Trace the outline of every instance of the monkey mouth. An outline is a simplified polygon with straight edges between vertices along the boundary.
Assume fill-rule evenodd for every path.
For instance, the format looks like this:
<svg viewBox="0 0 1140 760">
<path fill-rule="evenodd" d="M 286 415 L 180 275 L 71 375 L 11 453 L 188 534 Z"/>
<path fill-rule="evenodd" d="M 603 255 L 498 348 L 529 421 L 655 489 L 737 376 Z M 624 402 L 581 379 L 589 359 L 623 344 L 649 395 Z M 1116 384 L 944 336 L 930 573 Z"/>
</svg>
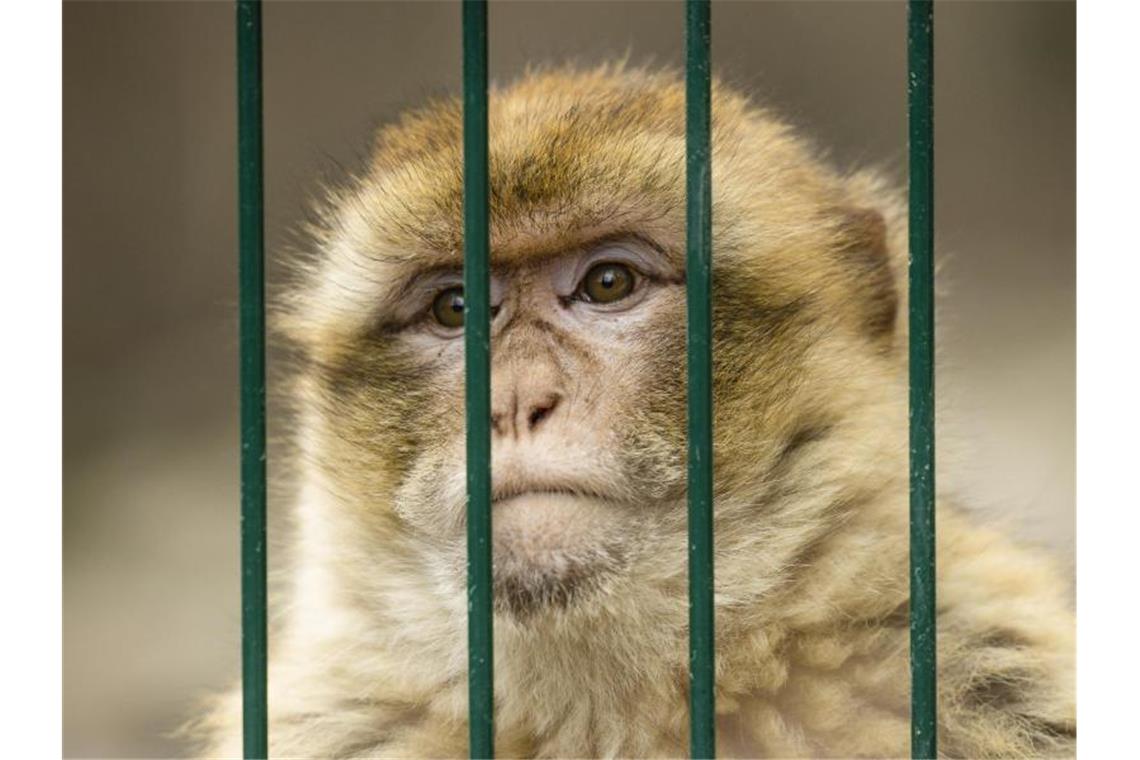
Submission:
<svg viewBox="0 0 1140 760">
<path fill-rule="evenodd" d="M 620 520 L 615 518 L 613 502 L 571 490 L 544 490 L 524 490 L 496 499 L 493 504 L 493 564 L 496 608 L 523 618 L 542 609 L 565 609 L 623 565 L 625 553 L 622 549 Z"/>
<path fill-rule="evenodd" d="M 510 482 L 500 485 L 496 480 L 492 488 L 492 504 L 497 504 L 521 498 L 534 497 L 566 497 L 611 502 L 615 500 L 596 490 L 582 487 L 573 484 L 555 485 L 542 483 L 534 484 L 515 482 Z"/>
</svg>

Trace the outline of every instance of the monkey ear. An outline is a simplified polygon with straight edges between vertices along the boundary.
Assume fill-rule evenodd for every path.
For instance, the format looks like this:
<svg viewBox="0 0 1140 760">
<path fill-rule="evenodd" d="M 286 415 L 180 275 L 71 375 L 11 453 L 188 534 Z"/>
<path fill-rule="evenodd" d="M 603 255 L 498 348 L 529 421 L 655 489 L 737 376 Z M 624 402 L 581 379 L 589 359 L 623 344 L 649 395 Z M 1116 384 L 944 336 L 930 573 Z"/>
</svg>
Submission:
<svg viewBox="0 0 1140 760">
<path fill-rule="evenodd" d="M 846 207 L 838 210 L 840 215 L 838 253 L 850 278 L 852 291 L 858 302 L 859 314 L 870 338 L 877 339 L 894 334 L 899 303 L 895 274 L 892 269 L 886 225 L 883 215 L 874 209 Z"/>
</svg>

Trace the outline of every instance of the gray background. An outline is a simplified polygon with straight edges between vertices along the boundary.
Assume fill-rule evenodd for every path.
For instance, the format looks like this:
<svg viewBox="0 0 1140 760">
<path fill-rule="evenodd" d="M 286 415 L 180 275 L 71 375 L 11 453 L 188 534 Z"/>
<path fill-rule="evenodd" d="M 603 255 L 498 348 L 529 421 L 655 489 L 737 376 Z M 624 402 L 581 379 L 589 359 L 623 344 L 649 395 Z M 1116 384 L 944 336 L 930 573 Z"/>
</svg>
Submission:
<svg viewBox="0 0 1140 760">
<path fill-rule="evenodd" d="M 194 698 L 238 673 L 234 26 L 229 2 L 67 3 L 64 8 L 64 746 L 67 756 L 167 756 L 183 752 L 166 734 L 187 714 Z M 1075 10 L 1068 2 L 939 3 L 937 14 L 937 224 L 942 258 L 940 315 L 943 478 L 967 492 L 978 506 L 1010 519 L 1025 537 L 1050 545 L 1071 568 L 1074 497 Z M 357 163 L 373 126 L 427 97 L 459 88 L 459 8 L 452 2 L 272 2 L 265 10 L 267 229 L 270 251 L 280 250 L 318 181 Z M 723 75 L 783 111 L 845 166 L 879 163 L 901 177 L 905 159 L 905 7 L 899 2 L 717 2 L 714 7 L 714 62 Z M 677 3 L 492 3 L 492 76 L 509 79 L 531 61 L 595 61 L 628 52 L 635 62 L 681 63 L 682 7 Z M 287 505 L 278 497 L 270 507 L 279 515 Z"/>
</svg>

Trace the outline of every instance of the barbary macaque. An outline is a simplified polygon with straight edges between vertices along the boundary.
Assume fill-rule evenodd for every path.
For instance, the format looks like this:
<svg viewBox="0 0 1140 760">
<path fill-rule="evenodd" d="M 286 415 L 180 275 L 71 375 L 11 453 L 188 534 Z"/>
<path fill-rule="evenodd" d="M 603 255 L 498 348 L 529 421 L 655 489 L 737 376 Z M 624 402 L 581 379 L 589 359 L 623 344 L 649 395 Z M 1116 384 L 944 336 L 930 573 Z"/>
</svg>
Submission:
<svg viewBox="0 0 1140 760">
<path fill-rule="evenodd" d="M 684 756 L 688 751 L 686 484 L 685 121 L 683 81 L 672 73 L 616 66 L 536 72 L 490 93 L 493 504 L 496 748 L 501 757 Z M 909 752 L 906 209 L 900 192 L 874 172 L 841 173 L 826 165 L 790 125 L 719 82 L 713 89 L 712 181 L 713 213 L 716 680 L 718 752 L 725 757 L 902 757 Z M 353 180 L 329 192 L 312 244 L 275 313 L 276 328 L 301 354 L 286 399 L 297 409 L 295 558 L 280 626 L 271 633 L 269 724 L 271 758 L 459 757 L 467 754 L 462 108 L 453 98 L 434 103 L 379 131 L 368 163 Z M 1065 583 L 1043 556 L 982 525 L 948 492 L 938 498 L 939 747 L 947 758 L 1070 756 L 1074 753 L 1074 623 Z M 195 727 L 209 757 L 240 755 L 241 694 L 236 690 L 218 700 Z"/>
</svg>

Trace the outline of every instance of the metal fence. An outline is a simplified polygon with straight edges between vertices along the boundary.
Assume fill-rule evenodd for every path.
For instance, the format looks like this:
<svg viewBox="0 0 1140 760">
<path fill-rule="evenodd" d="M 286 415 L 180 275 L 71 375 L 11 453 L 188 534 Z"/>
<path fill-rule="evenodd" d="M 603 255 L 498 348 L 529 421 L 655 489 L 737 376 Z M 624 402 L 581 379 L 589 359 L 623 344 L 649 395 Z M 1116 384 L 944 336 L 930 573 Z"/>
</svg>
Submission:
<svg viewBox="0 0 1140 760">
<path fill-rule="evenodd" d="M 688 330 L 688 465 L 690 709 L 691 756 L 699 758 L 715 757 L 715 731 L 712 390 L 710 0 L 686 0 L 686 275 Z M 490 331 L 487 40 L 487 0 L 463 0 L 464 252 L 469 650 L 469 754 L 476 759 L 494 755 L 493 630 L 491 533 Z M 911 594 L 912 757 L 933 758 L 937 756 L 934 517 L 933 202 L 933 0 L 908 0 L 909 198 L 909 298 Z M 244 750 L 246 758 L 267 758 L 266 451 L 261 21 L 259 0 L 238 0 L 239 181 L 242 504 L 241 508 Z"/>
</svg>

